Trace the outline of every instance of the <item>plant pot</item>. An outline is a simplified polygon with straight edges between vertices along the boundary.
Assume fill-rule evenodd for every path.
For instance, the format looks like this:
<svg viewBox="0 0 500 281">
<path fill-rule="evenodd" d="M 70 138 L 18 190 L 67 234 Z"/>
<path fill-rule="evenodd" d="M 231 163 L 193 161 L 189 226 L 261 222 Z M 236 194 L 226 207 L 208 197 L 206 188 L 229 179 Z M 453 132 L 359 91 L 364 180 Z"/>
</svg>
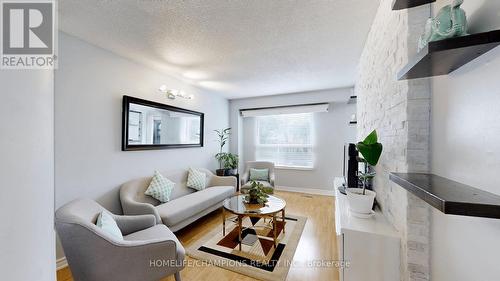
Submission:
<svg viewBox="0 0 500 281">
<path fill-rule="evenodd" d="M 365 190 L 365 195 L 363 195 L 363 189 L 359 188 L 347 188 L 346 190 L 348 202 L 349 202 L 349 207 L 352 212 L 363 215 L 372 215 L 372 209 L 376 195 L 374 191 L 369 190 Z"/>
<path fill-rule="evenodd" d="M 251 198 L 247 198 L 243 201 L 247 204 L 256 205 L 256 204 L 263 205 L 256 200 L 259 198 L 253 198 L 249 197 Z"/>
<path fill-rule="evenodd" d="M 224 176 L 225 174 L 225 169 L 217 169 L 216 171 L 216 175 L 219 176 Z"/>
<path fill-rule="evenodd" d="M 237 169 L 224 169 L 224 175 L 227 176 L 235 176 L 237 173 Z"/>
</svg>

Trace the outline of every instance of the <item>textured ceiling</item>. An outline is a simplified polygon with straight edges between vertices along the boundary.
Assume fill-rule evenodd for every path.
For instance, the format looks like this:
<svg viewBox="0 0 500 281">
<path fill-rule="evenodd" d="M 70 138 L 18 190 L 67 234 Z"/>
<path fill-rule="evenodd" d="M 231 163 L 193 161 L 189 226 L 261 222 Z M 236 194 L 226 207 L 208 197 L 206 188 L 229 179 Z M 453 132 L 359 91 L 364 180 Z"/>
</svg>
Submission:
<svg viewBox="0 0 500 281">
<path fill-rule="evenodd" d="M 147 65 L 193 84 L 220 93 L 227 98 L 238 98 L 350 86 L 354 84 L 357 63 L 378 5 L 378 0 L 202 0 L 195 1 L 179 0 L 59 0 L 59 27 L 63 31 L 118 54 Z"/>
</svg>

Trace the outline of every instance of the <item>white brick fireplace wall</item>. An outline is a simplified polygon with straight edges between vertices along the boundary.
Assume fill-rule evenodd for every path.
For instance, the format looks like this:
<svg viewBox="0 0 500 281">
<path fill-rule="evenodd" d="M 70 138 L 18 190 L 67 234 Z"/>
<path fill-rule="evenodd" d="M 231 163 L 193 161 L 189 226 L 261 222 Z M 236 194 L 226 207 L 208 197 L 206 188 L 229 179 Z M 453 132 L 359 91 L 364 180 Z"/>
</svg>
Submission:
<svg viewBox="0 0 500 281">
<path fill-rule="evenodd" d="M 417 41 L 430 14 L 429 5 L 402 11 L 391 11 L 392 0 L 382 0 L 360 60 L 355 90 L 358 97 L 358 139 L 362 139 L 375 128 L 378 132 L 380 141 L 384 146 L 382 157 L 376 169 L 378 174 L 374 183 L 377 199 L 385 215 L 401 234 L 402 239 L 401 252 L 401 280 L 423 281 L 429 280 L 430 272 L 429 240 L 430 226 L 430 211 L 428 205 L 389 180 L 389 172 L 429 172 L 430 84 L 427 80 L 397 81 L 397 72 L 417 53 Z"/>
</svg>

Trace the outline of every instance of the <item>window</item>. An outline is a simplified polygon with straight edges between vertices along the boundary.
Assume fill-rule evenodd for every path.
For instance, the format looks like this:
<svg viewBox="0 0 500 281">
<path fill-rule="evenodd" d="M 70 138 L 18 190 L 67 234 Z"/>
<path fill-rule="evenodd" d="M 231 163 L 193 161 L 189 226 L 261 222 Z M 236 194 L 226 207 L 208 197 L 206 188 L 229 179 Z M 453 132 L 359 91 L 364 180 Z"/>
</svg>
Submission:
<svg viewBox="0 0 500 281">
<path fill-rule="evenodd" d="M 257 132 L 256 149 L 256 160 L 261 161 L 269 161 L 274 162 L 276 166 L 299 168 L 313 168 L 313 113 L 302 113 L 298 114 L 288 114 L 280 115 L 260 116 L 256 118 L 256 128 Z"/>
</svg>

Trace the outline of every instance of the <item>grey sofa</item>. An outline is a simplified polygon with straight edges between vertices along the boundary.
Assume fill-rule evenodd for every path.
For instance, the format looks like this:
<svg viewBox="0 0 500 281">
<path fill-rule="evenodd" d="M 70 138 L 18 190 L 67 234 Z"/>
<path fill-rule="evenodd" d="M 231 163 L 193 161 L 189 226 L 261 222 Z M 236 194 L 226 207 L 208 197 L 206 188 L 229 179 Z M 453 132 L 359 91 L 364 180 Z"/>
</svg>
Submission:
<svg viewBox="0 0 500 281">
<path fill-rule="evenodd" d="M 242 185 L 241 189 L 240 189 L 242 193 L 247 193 L 247 192 L 251 185 L 250 180 L 250 168 L 257 169 L 269 169 L 269 177 L 267 181 L 256 181 L 264 185 L 264 187 L 271 188 L 269 189 L 274 190 L 275 182 L 275 166 L 273 162 L 259 161 L 248 161 L 245 165 L 245 171 L 241 179 L 241 183 Z"/>
<path fill-rule="evenodd" d="M 119 240 L 108 234 L 95 225 L 98 215 L 105 209 L 92 200 L 78 199 L 67 204 L 58 209 L 55 215 L 56 228 L 64 249 L 68 263 L 75 281 L 135 281 L 140 280 L 149 281 L 158 280 L 169 275 L 175 274 L 175 280 L 180 281 L 180 276 L 179 272 L 184 266 L 185 250 L 173 233 L 165 225 L 157 225 L 155 217 L 151 215 L 131 216 L 113 216 L 125 239 Z"/>
<path fill-rule="evenodd" d="M 120 189 L 120 198 L 124 214 L 131 215 L 151 214 L 155 216 L 157 223 L 162 223 L 168 227 L 171 231 L 177 231 L 222 206 L 222 202 L 227 198 L 235 194 L 237 181 L 235 177 L 222 177 L 216 176 L 208 170 L 200 168 L 196 170 L 203 171 L 206 175 L 207 188 L 201 191 L 197 191 L 186 186 L 188 172 L 184 171 L 168 172 L 162 173 L 163 176 L 176 183 L 172 192 L 170 201 L 162 204 L 157 200 L 144 194 L 150 183 L 151 177 L 142 178 L 130 181 L 122 185 Z"/>
</svg>

